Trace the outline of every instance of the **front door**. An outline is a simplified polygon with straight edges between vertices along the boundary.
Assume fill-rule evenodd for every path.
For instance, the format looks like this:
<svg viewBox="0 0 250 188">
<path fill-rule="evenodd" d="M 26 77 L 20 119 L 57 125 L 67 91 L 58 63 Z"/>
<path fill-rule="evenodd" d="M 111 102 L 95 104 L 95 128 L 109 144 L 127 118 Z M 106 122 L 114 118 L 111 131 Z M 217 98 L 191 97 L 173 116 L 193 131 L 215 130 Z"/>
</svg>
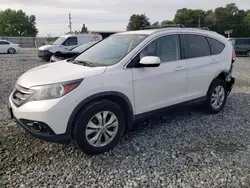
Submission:
<svg viewBox="0 0 250 188">
<path fill-rule="evenodd" d="M 140 114 L 146 112 L 158 109 L 185 101 L 187 88 L 187 78 L 186 61 L 181 59 L 181 53 L 180 40 L 179 35 L 166 35 L 155 40 L 148 45 L 137 55 L 136 60 L 139 64 L 140 59 L 145 56 L 157 56 L 161 59 L 161 63 L 159 67 L 148 67 L 132 68 L 134 89 L 135 101 L 136 114 Z"/>
<path fill-rule="evenodd" d="M 5 41 L 0 41 L 0 53 L 7 53 L 8 49 L 9 43 Z"/>
</svg>

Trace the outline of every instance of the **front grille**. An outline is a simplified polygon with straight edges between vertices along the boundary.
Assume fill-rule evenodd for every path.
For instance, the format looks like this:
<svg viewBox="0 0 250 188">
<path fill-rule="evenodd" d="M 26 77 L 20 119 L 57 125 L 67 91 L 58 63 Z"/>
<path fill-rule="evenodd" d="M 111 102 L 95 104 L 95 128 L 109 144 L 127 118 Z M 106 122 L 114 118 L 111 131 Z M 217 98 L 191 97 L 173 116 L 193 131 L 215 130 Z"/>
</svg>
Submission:
<svg viewBox="0 0 250 188">
<path fill-rule="evenodd" d="M 34 92 L 34 90 L 28 89 L 20 86 L 16 84 L 14 89 L 12 93 L 12 100 L 17 107 L 18 105 L 18 107 L 25 103 L 32 95 Z"/>
</svg>

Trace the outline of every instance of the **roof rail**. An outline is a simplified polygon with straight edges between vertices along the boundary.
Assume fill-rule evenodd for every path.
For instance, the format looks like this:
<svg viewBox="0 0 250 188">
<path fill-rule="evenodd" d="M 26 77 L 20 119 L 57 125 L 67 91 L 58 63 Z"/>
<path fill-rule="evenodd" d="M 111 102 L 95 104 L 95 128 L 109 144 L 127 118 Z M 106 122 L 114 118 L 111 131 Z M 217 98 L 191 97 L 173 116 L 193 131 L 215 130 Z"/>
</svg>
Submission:
<svg viewBox="0 0 250 188">
<path fill-rule="evenodd" d="M 140 28 L 140 30 L 147 29 L 159 29 L 171 27 L 184 28 L 186 27 L 182 24 L 164 24 L 166 25 L 156 26 L 152 26 L 144 27 Z"/>
<path fill-rule="evenodd" d="M 211 30 L 207 27 L 198 27 L 199 29 L 206 30 Z"/>
</svg>

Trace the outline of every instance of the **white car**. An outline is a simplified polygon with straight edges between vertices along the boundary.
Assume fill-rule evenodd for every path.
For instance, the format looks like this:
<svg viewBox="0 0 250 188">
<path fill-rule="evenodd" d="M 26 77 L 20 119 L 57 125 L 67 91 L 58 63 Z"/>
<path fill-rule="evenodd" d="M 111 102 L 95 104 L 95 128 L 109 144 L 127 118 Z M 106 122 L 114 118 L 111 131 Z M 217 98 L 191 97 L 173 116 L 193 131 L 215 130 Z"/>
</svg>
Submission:
<svg viewBox="0 0 250 188">
<path fill-rule="evenodd" d="M 12 43 L 8 41 L 4 40 L 0 40 L 0 53 L 7 53 L 11 54 L 18 53 L 20 52 L 20 48 L 19 44 Z"/>
<path fill-rule="evenodd" d="M 159 114 L 167 109 L 181 105 L 200 102 L 209 113 L 217 113 L 222 110 L 234 83 L 234 79 L 231 75 L 233 63 L 236 58 L 232 44 L 225 38 L 215 32 L 189 28 L 167 28 L 163 29 L 132 31 L 113 35 L 102 41 L 78 56 L 72 61 L 61 61 L 45 65 L 32 69 L 20 76 L 9 98 L 9 108 L 11 116 L 15 118 L 25 130 L 35 137 L 48 141 L 59 142 L 67 142 L 72 140 L 85 152 L 91 154 L 99 154 L 110 150 L 116 145 L 126 130 L 131 130 L 135 121 L 156 113 Z"/>
</svg>

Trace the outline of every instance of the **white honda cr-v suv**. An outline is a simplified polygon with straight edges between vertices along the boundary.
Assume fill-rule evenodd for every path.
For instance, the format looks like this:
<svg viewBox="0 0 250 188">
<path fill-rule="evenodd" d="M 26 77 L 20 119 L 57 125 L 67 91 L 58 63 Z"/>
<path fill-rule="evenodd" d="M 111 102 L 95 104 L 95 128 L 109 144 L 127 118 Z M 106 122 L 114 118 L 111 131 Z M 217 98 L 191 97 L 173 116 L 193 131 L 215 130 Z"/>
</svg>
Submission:
<svg viewBox="0 0 250 188">
<path fill-rule="evenodd" d="M 161 112 L 168 107 L 195 102 L 202 102 L 206 110 L 211 113 L 216 113 L 222 110 L 234 83 L 234 79 L 231 75 L 233 62 L 236 58 L 232 44 L 224 37 L 214 32 L 190 28 L 167 28 L 158 29 L 134 31 L 115 34 L 97 44 L 73 59 L 45 65 L 29 70 L 19 78 L 9 98 L 9 109 L 11 114 L 27 132 L 36 137 L 44 140 L 56 142 L 68 142 L 72 139 L 85 153 L 96 154 L 108 151 L 116 145 L 126 130 L 131 129 L 135 121 L 152 114 Z"/>
</svg>

